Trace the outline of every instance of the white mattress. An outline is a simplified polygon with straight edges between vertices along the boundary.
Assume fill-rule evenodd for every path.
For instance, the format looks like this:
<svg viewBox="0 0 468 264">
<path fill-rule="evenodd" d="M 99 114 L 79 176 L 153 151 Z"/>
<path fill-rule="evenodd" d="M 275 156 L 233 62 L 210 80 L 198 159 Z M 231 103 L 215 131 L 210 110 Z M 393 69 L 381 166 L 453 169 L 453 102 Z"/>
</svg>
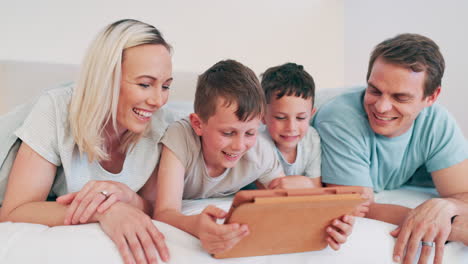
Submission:
<svg viewBox="0 0 468 264">
<path fill-rule="evenodd" d="M 101 230 L 98 224 L 93 224 L 74 226 L 49 227 L 42 225 L 7 222 L 0 224 L 0 263 L 46 263 L 50 264 L 67 263 L 100 263 L 123 263 L 114 244 Z M 257 264 L 304 263 L 392 263 L 392 255 L 394 240 L 388 233 L 396 227 L 393 225 L 369 219 L 358 218 L 353 233 L 346 244 L 337 252 L 327 248 L 321 251 L 278 255 L 218 260 L 213 258 L 202 249 L 198 239 L 182 231 L 163 223 L 154 221 L 155 225 L 165 234 L 171 257 L 170 263 L 253 263 Z M 412 207 L 435 195 L 433 191 L 420 188 L 406 188 L 392 191 L 385 191 L 376 195 L 376 200 L 380 202 L 400 204 Z M 230 207 L 231 198 L 223 198 L 219 199 L 211 199 L 184 201 L 183 210 L 184 214 L 194 214 L 200 212 L 207 204 L 213 204 L 226 210 Z M 462 244 L 452 242 L 446 245 L 444 263 L 468 263 L 468 248 Z"/>
</svg>

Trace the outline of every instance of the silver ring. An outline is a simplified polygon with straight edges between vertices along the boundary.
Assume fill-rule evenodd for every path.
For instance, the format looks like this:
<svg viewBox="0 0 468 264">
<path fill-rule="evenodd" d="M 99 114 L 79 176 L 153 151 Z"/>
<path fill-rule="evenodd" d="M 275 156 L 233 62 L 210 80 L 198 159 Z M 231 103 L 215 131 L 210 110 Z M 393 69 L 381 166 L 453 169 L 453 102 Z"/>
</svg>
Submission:
<svg viewBox="0 0 468 264">
<path fill-rule="evenodd" d="M 100 190 L 100 194 L 104 195 L 107 199 L 110 195 L 106 190 L 102 190 L 101 192 Z"/>
<path fill-rule="evenodd" d="M 434 242 L 431 242 L 421 241 L 422 246 L 425 246 L 434 247 Z"/>
</svg>

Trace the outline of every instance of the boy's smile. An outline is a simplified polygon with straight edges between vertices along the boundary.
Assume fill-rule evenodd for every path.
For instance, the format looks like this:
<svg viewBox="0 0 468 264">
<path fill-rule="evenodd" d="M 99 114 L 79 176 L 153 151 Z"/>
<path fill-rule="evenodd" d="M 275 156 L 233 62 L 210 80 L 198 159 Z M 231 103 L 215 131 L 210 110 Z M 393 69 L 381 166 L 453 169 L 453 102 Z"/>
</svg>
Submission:
<svg viewBox="0 0 468 264">
<path fill-rule="evenodd" d="M 260 117 L 256 117 L 251 120 L 243 122 L 239 120 L 235 113 L 238 105 L 234 103 L 229 106 L 224 105 L 224 99 L 217 99 L 216 110 L 214 115 L 208 118 L 207 122 L 203 122 L 196 114 L 192 114 L 190 118 L 192 126 L 197 135 L 201 138 L 203 156 L 210 176 L 216 177 L 222 174 L 226 168 L 231 168 L 235 166 L 240 159 L 256 142 L 257 133 L 260 122 Z"/>
<path fill-rule="evenodd" d="M 284 154 L 288 152 L 295 151 L 298 143 L 306 134 L 308 130 L 310 120 L 315 112 L 315 107 L 313 109 L 312 98 L 304 99 L 300 97 L 292 96 L 284 96 L 279 99 L 276 99 L 276 95 L 271 98 L 271 102 L 267 105 L 267 109 L 264 121 L 267 126 L 269 134 L 280 151 Z"/>
</svg>

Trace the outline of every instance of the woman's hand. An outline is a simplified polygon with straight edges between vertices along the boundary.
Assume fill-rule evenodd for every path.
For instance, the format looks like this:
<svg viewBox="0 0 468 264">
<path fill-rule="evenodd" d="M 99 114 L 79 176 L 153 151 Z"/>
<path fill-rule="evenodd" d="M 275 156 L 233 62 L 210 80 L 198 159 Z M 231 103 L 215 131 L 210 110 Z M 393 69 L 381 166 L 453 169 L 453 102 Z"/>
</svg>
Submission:
<svg viewBox="0 0 468 264">
<path fill-rule="evenodd" d="M 349 215 L 344 215 L 341 219 L 337 219 L 333 220 L 331 226 L 327 227 L 326 231 L 329 235 L 327 241 L 330 247 L 334 250 L 339 250 L 340 246 L 346 242 L 350 234 L 351 236 L 353 226 L 355 221 L 354 217 Z"/>
<path fill-rule="evenodd" d="M 198 228 L 197 235 L 200 240 L 203 247 L 208 253 L 213 254 L 221 253 L 230 249 L 244 237 L 248 235 L 249 231 L 247 225 L 241 225 L 236 223 L 230 224 L 217 224 L 215 219 L 221 219 L 226 217 L 226 212 L 213 206 L 209 206 L 202 211 L 203 212 L 199 215 L 198 224 Z"/>
<path fill-rule="evenodd" d="M 136 199 L 138 195 L 126 185 L 122 183 L 113 181 L 90 181 L 78 192 L 70 193 L 57 198 L 57 202 L 64 205 L 70 205 L 67 210 L 64 221 L 64 225 L 77 224 L 82 224 L 87 223 L 96 212 L 101 213 L 105 212 L 112 205 L 119 201 L 131 204 Z"/>
<path fill-rule="evenodd" d="M 123 259 L 125 264 L 135 263 L 139 264 L 148 263 L 157 263 L 157 253 L 160 257 L 166 263 L 169 259 L 169 251 L 166 245 L 164 236 L 156 227 L 153 223 L 150 217 L 137 208 L 125 203 L 117 202 L 103 214 L 97 214 L 96 218 L 99 222 L 103 230 L 115 243 Z"/>
</svg>

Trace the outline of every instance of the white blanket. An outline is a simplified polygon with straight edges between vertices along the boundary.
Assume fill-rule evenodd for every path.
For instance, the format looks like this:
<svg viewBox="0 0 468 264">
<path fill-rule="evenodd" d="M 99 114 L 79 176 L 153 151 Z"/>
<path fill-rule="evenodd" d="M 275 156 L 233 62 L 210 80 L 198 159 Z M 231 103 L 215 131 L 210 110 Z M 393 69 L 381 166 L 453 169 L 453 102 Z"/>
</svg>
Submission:
<svg viewBox="0 0 468 264">
<path fill-rule="evenodd" d="M 74 226 L 62 226 L 50 228 L 44 225 L 17 223 L 0 223 L 0 263 L 4 264 L 17 263 L 46 263 L 50 264 L 67 263 L 85 263 L 89 264 L 122 263 L 120 256 L 113 242 L 103 233 L 98 224 L 93 224 Z M 182 231 L 163 223 L 154 221 L 155 225 L 165 234 L 171 257 L 170 263 L 246 263 L 265 264 L 300 263 L 392 263 L 392 252 L 395 239 L 388 234 L 396 227 L 393 225 L 369 219 L 357 218 L 353 233 L 339 251 L 335 252 L 329 248 L 319 251 L 279 255 L 217 260 L 213 258 L 202 249 L 198 239 Z M 392 191 L 385 191 L 377 194 L 376 200 L 380 202 L 400 204 L 414 207 L 423 201 L 434 196 L 434 192 L 419 188 L 410 189 L 406 188 Z M 184 201 L 183 210 L 184 214 L 192 214 L 199 213 L 207 204 L 213 204 L 226 210 L 230 207 L 231 198 L 223 198 L 219 199 L 211 199 Z M 468 263 L 468 248 L 462 244 L 451 242 L 445 248 L 444 263 Z"/>
</svg>

